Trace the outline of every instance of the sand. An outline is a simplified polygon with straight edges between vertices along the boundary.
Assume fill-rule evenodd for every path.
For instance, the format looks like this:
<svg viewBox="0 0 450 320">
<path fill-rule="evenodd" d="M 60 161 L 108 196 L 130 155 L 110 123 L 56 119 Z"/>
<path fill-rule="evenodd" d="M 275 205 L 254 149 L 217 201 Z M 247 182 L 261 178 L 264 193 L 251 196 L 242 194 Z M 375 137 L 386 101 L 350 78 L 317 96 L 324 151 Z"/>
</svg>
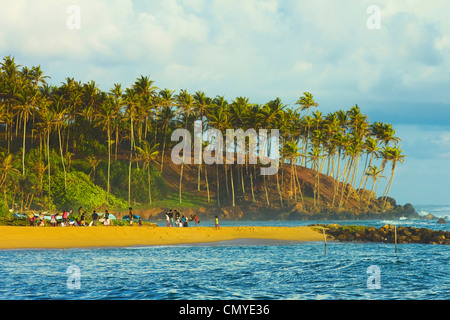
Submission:
<svg viewBox="0 0 450 320">
<path fill-rule="evenodd" d="M 61 248 L 114 247 L 187 244 L 216 242 L 241 239 L 253 239 L 299 241 L 323 241 L 323 235 L 308 227 L 221 227 L 217 230 L 212 227 L 199 227 L 175 228 L 139 226 L 121 226 L 65 227 L 24 227 L 0 226 L 0 249 L 50 248 Z"/>
</svg>

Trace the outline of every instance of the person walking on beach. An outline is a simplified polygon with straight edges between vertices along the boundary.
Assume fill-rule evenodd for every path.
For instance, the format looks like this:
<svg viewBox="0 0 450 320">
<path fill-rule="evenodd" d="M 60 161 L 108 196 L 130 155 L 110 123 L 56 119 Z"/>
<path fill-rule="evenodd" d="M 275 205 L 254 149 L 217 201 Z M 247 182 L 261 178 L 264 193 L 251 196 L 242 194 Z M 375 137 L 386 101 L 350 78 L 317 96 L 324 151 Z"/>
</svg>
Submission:
<svg viewBox="0 0 450 320">
<path fill-rule="evenodd" d="M 170 221 L 169 212 L 166 212 L 165 217 L 166 215 L 166 227 L 170 227 Z"/>
<path fill-rule="evenodd" d="M 134 214 L 133 216 L 133 211 L 131 207 L 129 209 L 129 224 L 132 225 L 133 223 L 133 218 Z"/>
<path fill-rule="evenodd" d="M 93 224 L 95 226 L 97 226 L 98 215 L 94 209 L 92 216 Z"/>
<path fill-rule="evenodd" d="M 215 228 L 218 229 L 219 229 L 219 221 L 218 216 L 215 216 Z"/>
<path fill-rule="evenodd" d="M 200 221 L 197 215 L 195 214 L 193 218 L 195 222 L 195 227 L 197 227 L 197 224 L 201 222 Z"/>
<path fill-rule="evenodd" d="M 174 221 L 172 209 L 170 209 L 168 213 L 169 221 L 170 228 L 171 227 L 173 227 L 174 223 Z"/>
</svg>

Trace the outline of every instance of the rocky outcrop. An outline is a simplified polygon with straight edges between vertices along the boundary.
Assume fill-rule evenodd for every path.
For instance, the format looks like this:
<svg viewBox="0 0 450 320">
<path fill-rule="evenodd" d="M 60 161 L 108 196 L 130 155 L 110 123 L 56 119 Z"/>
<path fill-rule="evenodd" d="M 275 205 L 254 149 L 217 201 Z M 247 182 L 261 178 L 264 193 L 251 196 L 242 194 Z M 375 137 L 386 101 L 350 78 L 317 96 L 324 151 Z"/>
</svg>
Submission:
<svg viewBox="0 0 450 320">
<path fill-rule="evenodd" d="M 330 239 L 341 241 L 351 241 L 374 242 L 395 243 L 395 227 L 392 225 L 386 225 L 379 228 L 353 225 L 345 226 L 334 224 L 324 225 L 326 224 L 317 224 L 310 227 L 321 227 L 317 229 L 325 228 L 326 232 Z M 437 231 L 425 228 L 406 227 L 398 226 L 397 229 L 397 243 L 414 243 L 437 244 L 450 244 L 450 231 Z"/>
</svg>

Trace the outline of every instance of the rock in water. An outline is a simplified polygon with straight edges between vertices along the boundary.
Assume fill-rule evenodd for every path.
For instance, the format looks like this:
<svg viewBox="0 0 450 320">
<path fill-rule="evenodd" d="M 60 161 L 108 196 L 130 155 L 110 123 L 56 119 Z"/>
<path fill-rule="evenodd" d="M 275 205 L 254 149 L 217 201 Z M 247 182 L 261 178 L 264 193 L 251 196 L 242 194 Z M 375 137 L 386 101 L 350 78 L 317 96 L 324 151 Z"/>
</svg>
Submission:
<svg viewBox="0 0 450 320">
<path fill-rule="evenodd" d="M 442 224 L 446 224 L 447 223 L 445 219 L 441 218 L 437 221 L 437 223 Z"/>
</svg>

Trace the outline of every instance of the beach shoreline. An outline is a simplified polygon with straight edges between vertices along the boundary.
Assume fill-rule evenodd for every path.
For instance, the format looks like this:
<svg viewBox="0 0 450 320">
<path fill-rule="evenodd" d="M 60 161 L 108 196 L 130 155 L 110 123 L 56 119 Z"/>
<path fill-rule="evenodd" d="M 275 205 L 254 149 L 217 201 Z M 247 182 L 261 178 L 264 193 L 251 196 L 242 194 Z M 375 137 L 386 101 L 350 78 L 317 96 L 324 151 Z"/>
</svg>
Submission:
<svg viewBox="0 0 450 320">
<path fill-rule="evenodd" d="M 86 248 L 122 247 L 145 246 L 151 246 L 218 243 L 218 242 L 245 239 L 250 239 L 286 241 L 323 241 L 323 235 L 309 227 L 221 227 L 217 230 L 213 227 L 199 227 L 177 228 L 137 226 L 57 227 L 28 227 L 0 226 L 0 249 L 53 249 Z"/>
</svg>

